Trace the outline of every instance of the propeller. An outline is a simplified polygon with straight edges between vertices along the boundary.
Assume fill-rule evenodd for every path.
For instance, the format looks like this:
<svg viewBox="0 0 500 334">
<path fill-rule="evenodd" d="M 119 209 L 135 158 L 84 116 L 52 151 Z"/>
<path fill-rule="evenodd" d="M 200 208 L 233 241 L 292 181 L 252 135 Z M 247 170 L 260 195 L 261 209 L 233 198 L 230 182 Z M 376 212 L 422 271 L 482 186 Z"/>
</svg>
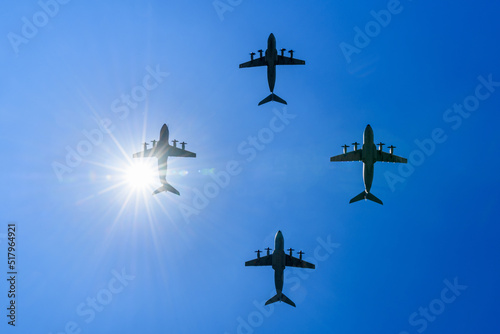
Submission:
<svg viewBox="0 0 500 334">
<path fill-rule="evenodd" d="M 173 141 L 172 139 L 173 146 L 176 147 L 178 146 L 176 146 L 178 141 L 179 140 L 174 139 Z"/>
<path fill-rule="evenodd" d="M 184 142 L 179 143 L 182 145 L 182 150 L 185 150 L 185 145 L 188 143 Z"/>
<path fill-rule="evenodd" d="M 281 52 L 281 56 L 284 56 L 284 51 L 286 51 L 286 49 L 285 48 L 281 48 L 280 50 Z"/>
<path fill-rule="evenodd" d="M 378 145 L 379 147 L 379 151 L 382 151 L 382 149 L 385 144 L 385 143 L 380 142 Z"/>
<path fill-rule="evenodd" d="M 270 254 L 271 247 L 270 249 L 269 247 L 264 249 L 267 251 L 267 255 L 271 255 Z"/>
<path fill-rule="evenodd" d="M 292 256 L 294 249 L 290 248 L 287 250 L 289 251 L 289 255 Z"/>
<path fill-rule="evenodd" d="M 263 55 L 263 50 L 261 49 L 257 51 L 259 52 L 261 59 Z"/>
<path fill-rule="evenodd" d="M 263 251 L 258 250 L 254 252 L 258 253 L 257 254 L 257 258 L 260 258 L 260 253 Z"/>
<path fill-rule="evenodd" d="M 349 146 L 345 144 L 346 145 L 340 146 L 344 148 L 343 153 L 346 154 L 347 153 L 347 149 Z"/>
<path fill-rule="evenodd" d="M 360 143 L 356 142 L 355 142 L 351 144 L 354 145 L 354 151 L 356 151 L 359 144 L 360 146 Z"/>
<path fill-rule="evenodd" d="M 393 152 L 396 147 L 392 145 L 390 146 L 389 147 L 391 156 L 392 154 L 393 156 Z"/>
<path fill-rule="evenodd" d="M 290 58 L 294 58 L 293 57 L 294 50 L 290 50 L 288 51 L 290 54 Z"/>
<path fill-rule="evenodd" d="M 256 54 L 253 52 L 250 53 L 251 59 L 252 62 L 254 60 L 254 56 Z"/>
<path fill-rule="evenodd" d="M 299 259 L 302 260 L 302 255 L 305 254 L 302 250 L 298 252 L 299 256 Z"/>
</svg>

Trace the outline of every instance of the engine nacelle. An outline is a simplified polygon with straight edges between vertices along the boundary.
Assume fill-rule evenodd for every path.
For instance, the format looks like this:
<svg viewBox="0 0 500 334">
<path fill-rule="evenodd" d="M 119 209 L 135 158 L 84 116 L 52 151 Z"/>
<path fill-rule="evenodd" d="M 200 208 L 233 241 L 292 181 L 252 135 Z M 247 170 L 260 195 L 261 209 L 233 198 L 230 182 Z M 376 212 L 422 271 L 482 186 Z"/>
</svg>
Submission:
<svg viewBox="0 0 500 334">
<path fill-rule="evenodd" d="M 286 49 L 285 48 L 281 48 L 280 50 L 281 52 L 281 56 L 284 56 L 284 51 L 286 51 Z"/>
<path fill-rule="evenodd" d="M 377 145 L 379 146 L 379 151 L 382 151 L 382 149 L 385 144 L 381 142 Z"/>
<path fill-rule="evenodd" d="M 254 252 L 258 253 L 257 254 L 257 258 L 260 258 L 260 253 L 263 251 L 258 250 Z"/>
<path fill-rule="evenodd" d="M 352 143 L 352 144 L 354 147 L 354 151 L 357 151 L 358 145 L 360 145 L 360 143 L 356 142 Z"/>
<path fill-rule="evenodd" d="M 252 62 L 254 60 L 254 56 L 256 54 L 253 52 L 250 53 L 251 59 Z"/>
<path fill-rule="evenodd" d="M 290 54 L 290 58 L 294 59 L 293 58 L 293 56 L 294 50 L 290 50 L 288 51 Z"/>
<path fill-rule="evenodd" d="M 289 255 L 292 256 L 294 249 L 290 248 L 288 249 L 289 251 Z"/>
<path fill-rule="evenodd" d="M 264 57 L 263 56 L 263 50 L 261 49 L 259 50 L 258 51 L 260 55 L 260 58 Z"/>
<path fill-rule="evenodd" d="M 268 257 L 270 254 L 270 250 L 271 250 L 269 247 L 265 249 L 267 252 Z"/>
<path fill-rule="evenodd" d="M 178 146 L 176 146 L 178 141 L 179 140 L 174 139 L 173 141 L 172 139 L 173 146 L 176 147 Z"/>
<path fill-rule="evenodd" d="M 302 255 L 305 254 L 302 250 L 298 252 L 299 256 L 299 260 L 303 261 L 302 260 Z"/>
<path fill-rule="evenodd" d="M 392 156 L 393 154 L 393 152 L 396 147 L 392 145 L 390 147 L 389 145 L 390 152 L 389 152 Z"/>
<path fill-rule="evenodd" d="M 185 150 L 185 147 L 187 143 L 186 142 L 182 142 L 180 143 L 182 146 L 182 150 Z"/>
<path fill-rule="evenodd" d="M 340 147 L 343 147 L 343 154 L 346 154 L 347 152 L 347 148 L 350 146 L 346 145 L 344 145 Z"/>
</svg>

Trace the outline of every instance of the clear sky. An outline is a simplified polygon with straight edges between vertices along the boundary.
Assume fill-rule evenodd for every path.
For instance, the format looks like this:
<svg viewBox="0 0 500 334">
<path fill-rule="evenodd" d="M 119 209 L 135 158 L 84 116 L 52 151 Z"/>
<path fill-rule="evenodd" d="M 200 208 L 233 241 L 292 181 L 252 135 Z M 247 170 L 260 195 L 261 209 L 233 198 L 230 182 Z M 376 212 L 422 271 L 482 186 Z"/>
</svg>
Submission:
<svg viewBox="0 0 500 334">
<path fill-rule="evenodd" d="M 498 244 L 499 163 L 500 53 L 498 41 L 500 4 L 492 1 L 268 1 L 79 1 L 31 0 L 1 3 L 0 137 L 2 144 L 0 211 L 0 328 L 2 333 L 317 333 L 499 333 Z M 153 197 L 150 193 L 159 186 L 156 171 L 139 186 L 127 176 L 141 164 L 131 159 L 145 141 L 157 140 L 163 123 L 169 124 L 170 138 L 187 142 L 187 149 L 197 153 L 196 159 L 170 158 L 168 180 L 182 194 L 162 193 Z M 385 205 L 362 201 L 349 205 L 349 200 L 363 190 L 362 163 L 331 163 L 329 158 L 342 152 L 341 145 L 360 142 L 367 123 L 373 126 L 375 141 L 397 146 L 395 153 L 409 159 L 408 165 L 376 163 L 372 191 Z M 284 293 L 298 305 L 294 308 L 280 302 L 264 308 L 264 302 L 274 294 L 274 276 L 271 267 L 244 267 L 244 262 L 255 258 L 254 250 L 272 247 L 277 230 L 283 231 L 285 247 L 303 251 L 316 270 L 285 269 Z M 269 33 L 275 34 L 278 48 L 294 49 L 294 56 L 307 61 L 305 66 L 279 66 L 275 92 L 289 104 L 256 104 L 269 94 L 265 68 L 238 69 L 238 64 L 248 61 L 250 52 L 266 47 Z M 16 329 L 8 324 L 7 223 L 16 222 Z M 157 160 L 146 160 L 142 166 L 154 170 Z"/>
</svg>

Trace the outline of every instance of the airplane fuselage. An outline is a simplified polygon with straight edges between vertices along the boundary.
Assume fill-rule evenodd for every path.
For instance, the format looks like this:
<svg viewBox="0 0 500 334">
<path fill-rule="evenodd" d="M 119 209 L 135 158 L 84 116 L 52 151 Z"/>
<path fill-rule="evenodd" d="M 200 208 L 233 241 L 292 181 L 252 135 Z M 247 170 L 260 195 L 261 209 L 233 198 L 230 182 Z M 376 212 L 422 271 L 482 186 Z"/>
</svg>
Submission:
<svg viewBox="0 0 500 334">
<path fill-rule="evenodd" d="M 275 246 L 274 251 L 272 255 L 272 267 L 275 271 L 275 284 L 276 290 L 278 295 L 281 296 L 283 287 L 284 279 L 284 272 L 286 261 L 286 256 L 284 250 L 284 239 L 281 231 L 278 231 L 275 237 Z"/>
<path fill-rule="evenodd" d="M 169 138 L 169 132 L 168 128 L 166 124 L 164 124 L 161 129 L 160 132 L 159 143 L 166 144 L 164 143 L 168 144 Z"/>
<path fill-rule="evenodd" d="M 165 123 L 160 130 L 160 135 L 159 140 L 155 149 L 157 153 L 158 163 L 159 179 L 162 184 L 167 184 L 166 178 L 166 174 L 168 162 L 169 150 L 170 145 L 169 144 L 169 132 L 168 128 Z"/>
<path fill-rule="evenodd" d="M 158 142 L 157 142 L 155 147 L 156 155 L 160 162 L 160 160 L 164 160 L 163 164 L 164 163 L 165 163 L 168 158 L 170 149 L 172 147 L 169 143 L 169 130 L 166 124 L 164 124 L 161 129 L 160 132 L 160 136 Z"/>
<path fill-rule="evenodd" d="M 267 63 L 267 74 L 269 87 L 271 92 L 273 92 L 275 84 L 276 78 L 276 66 L 278 55 L 276 48 L 276 41 L 275 36 L 271 33 L 268 39 L 268 47 L 265 53 L 265 59 Z"/>
<path fill-rule="evenodd" d="M 363 177 L 366 193 L 370 192 L 372 184 L 374 173 L 374 165 L 376 161 L 376 147 L 374 142 L 374 138 L 373 131 L 370 125 L 367 125 L 364 132 L 363 139 L 362 155 L 363 167 Z"/>
</svg>

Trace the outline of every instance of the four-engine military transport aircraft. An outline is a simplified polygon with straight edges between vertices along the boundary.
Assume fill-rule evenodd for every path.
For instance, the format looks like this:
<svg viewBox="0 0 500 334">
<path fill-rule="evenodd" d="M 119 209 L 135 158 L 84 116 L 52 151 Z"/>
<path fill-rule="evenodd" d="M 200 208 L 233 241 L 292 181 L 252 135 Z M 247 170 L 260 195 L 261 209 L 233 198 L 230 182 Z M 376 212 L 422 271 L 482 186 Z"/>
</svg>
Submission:
<svg viewBox="0 0 500 334">
<path fill-rule="evenodd" d="M 167 125 L 164 123 L 161 129 L 159 141 L 153 140 L 153 146 L 151 149 L 147 149 L 147 143 L 144 143 L 144 150 L 133 155 L 134 158 L 139 158 L 158 157 L 158 166 L 159 176 L 162 186 L 153 192 L 153 195 L 165 191 L 169 191 L 175 194 L 180 195 L 178 191 L 166 181 L 167 163 L 168 157 L 196 157 L 195 153 L 185 150 L 185 142 L 181 142 L 182 148 L 177 148 L 177 140 L 173 140 L 173 146 L 169 144 L 169 131 Z"/>
<path fill-rule="evenodd" d="M 277 294 L 266 302 L 265 305 L 267 305 L 278 301 L 282 301 L 292 306 L 296 306 L 291 300 L 282 293 L 285 266 L 315 269 L 315 265 L 301 259 L 304 252 L 298 252 L 300 258 L 293 257 L 292 254 L 293 248 L 289 249 L 289 255 L 284 253 L 284 239 L 281 231 L 278 231 L 275 237 L 275 251 L 270 255 L 270 248 L 266 248 L 267 252 L 267 256 L 260 257 L 260 250 L 257 251 L 257 259 L 245 262 L 245 266 L 265 266 L 272 265 L 272 267 L 275 271 L 275 285 Z"/>
<path fill-rule="evenodd" d="M 384 203 L 370 192 L 374 173 L 374 165 L 376 161 L 399 163 L 407 163 L 407 159 L 393 154 L 394 146 L 389 146 L 390 153 L 382 152 L 383 143 L 378 144 L 378 151 L 375 145 L 373 131 L 370 125 L 367 125 L 364 132 L 362 148 L 358 150 L 358 142 L 353 143 L 355 151 L 347 152 L 348 145 L 341 146 L 345 149 L 343 154 L 331 157 L 330 161 L 363 161 L 363 177 L 365 190 L 350 200 L 350 204 L 363 199 L 368 199 L 382 205 Z M 302 259 L 303 251 L 298 252 L 299 258 L 292 256 L 293 248 L 288 249 L 289 255 L 284 252 L 284 239 L 281 231 L 277 231 L 275 238 L 275 251 L 270 255 L 270 248 L 266 248 L 267 256 L 260 256 L 261 250 L 256 250 L 257 258 L 246 262 L 244 266 L 272 266 L 275 272 L 275 281 L 276 295 L 266 301 L 265 306 L 280 300 L 296 308 L 295 303 L 282 293 L 284 281 L 284 271 L 286 266 L 315 269 L 315 265 Z M 154 191 L 153 195 L 165 191 L 180 195 L 178 191 L 166 181 L 167 165 L 168 157 L 196 157 L 195 153 L 185 150 L 185 142 L 180 143 L 182 148 L 177 147 L 178 140 L 173 140 L 173 145 L 169 145 L 169 131 L 167 125 L 163 124 L 160 133 L 159 141 L 153 140 L 151 149 L 147 148 L 148 144 L 144 143 L 144 150 L 134 154 L 133 158 L 142 158 L 157 157 L 159 176 L 162 186 Z M 268 48 L 265 52 L 265 56 L 262 55 L 263 51 L 259 49 L 260 57 L 254 60 L 255 53 L 251 52 L 251 61 L 239 65 L 239 68 L 261 66 L 267 66 L 268 82 L 271 94 L 260 102 L 259 106 L 272 100 L 286 105 L 288 103 L 273 93 L 276 79 L 276 65 L 304 65 L 305 61 L 293 58 L 293 50 L 288 51 L 291 57 L 284 56 L 285 49 L 281 49 L 281 55 L 278 55 L 276 48 L 276 40 L 272 32 L 268 39 Z"/>
<path fill-rule="evenodd" d="M 258 50 L 260 57 L 256 59 L 254 59 L 255 52 L 250 53 L 251 59 L 250 61 L 239 65 L 240 68 L 262 66 L 267 66 L 267 72 L 268 82 L 271 94 L 260 102 L 258 105 L 261 105 L 270 101 L 275 101 L 280 103 L 287 104 L 285 100 L 282 99 L 273 93 L 276 77 L 276 65 L 304 65 L 305 61 L 299 59 L 293 58 L 294 50 L 289 50 L 290 57 L 283 56 L 286 49 L 281 48 L 281 55 L 278 55 L 276 48 L 276 41 L 275 36 L 271 33 L 268 39 L 268 47 L 265 52 L 265 56 L 262 56 L 263 50 Z"/>
<path fill-rule="evenodd" d="M 374 173 L 374 163 L 378 161 L 398 163 L 407 163 L 407 159 L 397 156 L 393 154 L 394 146 L 389 146 L 390 152 L 388 153 L 381 150 L 384 143 L 379 143 L 379 148 L 378 151 L 374 143 L 374 138 L 373 131 L 370 125 L 367 125 L 364 132 L 362 149 L 357 150 L 358 142 L 353 143 L 355 151 L 347 152 L 348 145 L 341 146 L 344 148 L 344 154 L 331 157 L 331 161 L 363 161 L 363 178 L 365 186 L 365 190 L 358 195 L 351 199 L 349 203 L 353 203 L 362 199 L 368 199 L 377 203 L 382 204 L 384 203 L 370 192 Z"/>
</svg>

